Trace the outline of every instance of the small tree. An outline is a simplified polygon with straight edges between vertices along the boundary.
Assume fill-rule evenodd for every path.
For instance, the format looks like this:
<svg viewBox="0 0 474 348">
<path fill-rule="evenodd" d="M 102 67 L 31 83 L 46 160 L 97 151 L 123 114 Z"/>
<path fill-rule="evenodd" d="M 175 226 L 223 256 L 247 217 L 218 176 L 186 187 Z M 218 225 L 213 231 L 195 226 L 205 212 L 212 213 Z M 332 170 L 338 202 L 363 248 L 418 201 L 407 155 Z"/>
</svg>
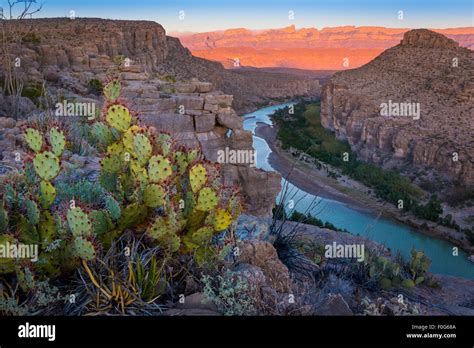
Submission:
<svg viewBox="0 0 474 348">
<path fill-rule="evenodd" d="M 3 94 L 12 96 L 12 116 L 16 118 L 19 113 L 19 104 L 25 81 L 20 69 L 21 65 L 21 57 L 15 56 L 15 51 L 19 49 L 27 32 L 24 28 L 24 23 L 17 23 L 27 18 L 32 18 L 33 14 L 37 13 L 42 10 L 42 5 L 38 5 L 35 0 L 7 0 L 7 9 L 0 5 L 0 58 L 3 76 Z"/>
</svg>

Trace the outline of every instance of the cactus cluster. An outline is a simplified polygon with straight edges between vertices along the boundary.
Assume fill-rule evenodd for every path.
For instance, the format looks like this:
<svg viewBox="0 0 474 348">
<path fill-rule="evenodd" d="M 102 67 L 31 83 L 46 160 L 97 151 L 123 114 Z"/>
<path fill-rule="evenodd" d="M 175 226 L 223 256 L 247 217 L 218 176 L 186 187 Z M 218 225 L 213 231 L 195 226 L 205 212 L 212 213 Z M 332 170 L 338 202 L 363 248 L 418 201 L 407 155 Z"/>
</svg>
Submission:
<svg viewBox="0 0 474 348">
<path fill-rule="evenodd" d="M 127 107 L 119 103 L 121 88 L 119 80 L 115 80 L 106 85 L 104 92 L 107 103 L 101 116 L 90 124 L 91 133 L 101 157 L 101 166 L 99 182 L 106 192 L 102 201 L 86 207 L 79 202 L 60 202 L 54 182 L 61 170 L 61 156 L 67 145 L 66 136 L 59 128 L 53 127 L 45 134 L 33 128 L 28 128 L 25 133 L 25 142 L 31 150 L 32 162 L 27 164 L 22 188 L 5 184 L 1 192 L 4 200 L 0 202 L 0 241 L 18 238 L 22 241 L 35 242 L 42 246 L 40 259 L 35 267 L 49 274 L 59 274 L 63 268 L 74 269 L 80 259 L 90 262 L 115 239 L 128 229 L 138 234 L 145 234 L 148 242 L 154 246 L 158 245 L 168 253 L 193 254 L 199 262 L 204 262 L 213 252 L 212 240 L 215 235 L 229 228 L 240 212 L 240 199 L 237 191 L 222 186 L 216 166 L 203 160 L 199 150 L 190 150 L 176 145 L 170 135 L 138 125 Z M 0 273 L 13 271 L 11 264 L 0 260 Z"/>
</svg>

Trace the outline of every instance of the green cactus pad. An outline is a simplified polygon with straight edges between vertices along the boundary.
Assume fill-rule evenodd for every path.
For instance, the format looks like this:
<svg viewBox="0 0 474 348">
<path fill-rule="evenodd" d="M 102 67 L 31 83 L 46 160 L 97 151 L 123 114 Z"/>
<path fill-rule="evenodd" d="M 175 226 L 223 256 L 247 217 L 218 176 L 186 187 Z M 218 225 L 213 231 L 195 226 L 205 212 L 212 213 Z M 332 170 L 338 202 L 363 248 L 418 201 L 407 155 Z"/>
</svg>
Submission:
<svg viewBox="0 0 474 348">
<path fill-rule="evenodd" d="M 197 159 L 199 156 L 200 152 L 198 150 L 192 149 L 194 150 L 190 150 L 187 155 L 187 159 L 188 163 L 190 163 Z"/>
<path fill-rule="evenodd" d="M 116 142 L 114 143 L 113 143 L 107 147 L 107 154 L 110 155 L 122 155 L 125 150 L 124 146 L 122 142 Z"/>
<path fill-rule="evenodd" d="M 163 155 L 164 156 L 168 156 L 170 152 L 172 145 L 172 139 L 170 135 L 163 133 L 159 133 L 156 137 L 156 141 L 159 148 L 159 149 Z"/>
<path fill-rule="evenodd" d="M 112 102 L 116 101 L 119 97 L 121 93 L 121 84 L 119 80 L 114 80 L 110 82 L 105 85 L 104 90 L 104 95 L 108 102 Z"/>
<path fill-rule="evenodd" d="M 94 138 L 98 141 L 98 143 L 105 147 L 110 145 L 113 141 L 113 137 L 112 133 L 110 129 L 105 123 L 101 122 L 95 122 L 91 129 L 91 133 Z"/>
<path fill-rule="evenodd" d="M 217 231 L 222 231 L 228 228 L 229 226 L 232 222 L 232 215 L 227 211 L 223 209 L 218 209 L 215 215 L 214 225 L 214 229 Z"/>
<path fill-rule="evenodd" d="M 11 273 L 15 271 L 15 259 L 2 257 L 0 259 L 0 274 L 4 274 Z M 8 244 L 13 245 L 11 244 L 16 244 L 17 242 L 13 236 L 6 234 L 1 234 L 0 237 L 0 245 L 6 248 Z"/>
<path fill-rule="evenodd" d="M 123 161 L 122 163 L 122 157 L 119 155 L 115 154 L 113 155 L 106 155 L 101 161 L 101 168 L 104 173 L 117 173 L 121 171 L 123 167 L 124 163 Z"/>
<path fill-rule="evenodd" d="M 133 203 L 124 208 L 118 223 L 120 231 L 125 229 L 136 226 L 142 223 L 146 219 L 148 212 L 148 208 L 144 205 Z"/>
<path fill-rule="evenodd" d="M 99 210 L 95 210 L 91 211 L 90 216 L 92 221 L 93 231 L 96 236 L 101 236 L 105 234 L 110 231 L 113 227 L 113 224 L 109 215 L 107 212 Z"/>
<path fill-rule="evenodd" d="M 56 190 L 54 186 L 48 181 L 42 180 L 40 184 L 40 201 L 43 208 L 44 209 L 48 209 L 53 203 L 55 199 L 56 195 Z"/>
<path fill-rule="evenodd" d="M 150 142 L 146 135 L 142 134 L 136 134 L 133 139 L 133 150 L 136 157 L 141 165 L 145 165 L 148 161 L 151 156 L 152 152 L 152 147 Z"/>
<path fill-rule="evenodd" d="M 404 287 L 409 289 L 410 288 L 416 287 L 414 286 L 416 285 L 414 281 L 410 279 L 404 279 L 401 284 Z"/>
<path fill-rule="evenodd" d="M 191 241 L 196 244 L 200 245 L 204 245 L 209 244 L 211 240 L 214 233 L 213 229 L 209 227 L 202 227 L 195 231 L 191 234 Z"/>
<path fill-rule="evenodd" d="M 179 174 L 182 175 L 185 173 L 188 166 L 188 162 L 186 154 L 180 151 L 176 151 L 173 156 L 175 161 L 176 162 Z"/>
<path fill-rule="evenodd" d="M 8 212 L 3 205 L 1 201 L 0 203 L 0 234 L 6 233 L 8 231 L 9 219 Z"/>
<path fill-rule="evenodd" d="M 41 216 L 39 225 L 39 229 L 42 247 L 45 248 L 53 242 L 56 232 L 56 221 L 49 211 L 45 211 L 41 213 Z"/>
<path fill-rule="evenodd" d="M 86 261 L 91 261 L 95 259 L 96 255 L 95 247 L 94 246 L 91 242 L 87 240 L 82 237 L 76 237 L 74 240 L 74 254 L 78 257 Z"/>
<path fill-rule="evenodd" d="M 92 230 L 92 226 L 88 215 L 79 207 L 74 207 L 76 208 L 69 209 L 67 213 L 67 219 L 69 227 L 71 231 L 74 236 L 87 236 L 91 235 Z"/>
<path fill-rule="evenodd" d="M 196 208 L 197 209 L 201 211 L 210 211 L 216 207 L 218 203 L 218 201 L 217 194 L 210 188 L 203 188 L 199 193 L 198 202 Z"/>
<path fill-rule="evenodd" d="M 129 110 L 125 107 L 121 105 L 111 105 L 107 111 L 106 120 L 110 126 L 118 130 L 118 131 L 125 132 L 130 126 L 131 120 L 131 116 Z"/>
<path fill-rule="evenodd" d="M 144 192 L 144 201 L 145 205 L 149 207 L 154 208 L 161 206 L 164 204 L 165 191 L 164 190 L 160 185 L 154 184 L 150 184 L 145 187 Z"/>
<path fill-rule="evenodd" d="M 55 127 L 50 130 L 49 134 L 49 138 L 52 149 L 52 151 L 57 157 L 61 157 L 66 145 L 66 139 L 62 131 L 61 131 L 57 128 Z"/>
<path fill-rule="evenodd" d="M 32 225 L 36 225 L 39 223 L 40 217 L 40 212 L 36 202 L 32 200 L 28 199 L 26 199 L 24 203 L 25 203 L 25 206 L 29 223 Z"/>
<path fill-rule="evenodd" d="M 201 164 L 197 164 L 192 167 L 189 173 L 189 178 L 191 186 L 193 192 L 198 192 L 206 182 L 207 180 L 207 170 Z"/>
<path fill-rule="evenodd" d="M 106 208 L 110 215 L 111 215 L 112 219 L 117 220 L 120 218 L 121 214 L 121 209 L 119 204 L 112 196 L 108 195 L 107 195 L 105 199 L 105 204 Z"/>
<path fill-rule="evenodd" d="M 181 242 L 180 237 L 176 233 L 175 229 L 162 217 L 158 217 L 155 221 L 152 226 L 147 229 L 147 235 L 151 238 L 157 241 L 160 246 L 164 249 L 171 252 L 175 252 L 179 249 Z"/>
<path fill-rule="evenodd" d="M 35 152 L 39 152 L 42 148 L 43 142 L 42 136 L 38 130 L 32 128 L 28 128 L 26 131 L 25 135 L 25 139 L 27 143 L 31 150 Z"/>
<path fill-rule="evenodd" d="M 144 184 L 148 182 L 148 174 L 146 168 L 143 168 L 137 160 L 131 160 L 130 163 L 130 170 L 133 178 L 140 183 Z"/>
<path fill-rule="evenodd" d="M 170 161 L 166 158 L 160 155 L 155 155 L 150 158 L 148 166 L 148 174 L 150 181 L 158 183 L 168 178 L 172 173 L 172 169 Z"/>
<path fill-rule="evenodd" d="M 36 172 L 43 180 L 50 181 L 58 175 L 60 171 L 60 166 L 58 157 L 51 152 L 45 151 L 36 155 L 33 161 L 34 167 Z"/>
</svg>

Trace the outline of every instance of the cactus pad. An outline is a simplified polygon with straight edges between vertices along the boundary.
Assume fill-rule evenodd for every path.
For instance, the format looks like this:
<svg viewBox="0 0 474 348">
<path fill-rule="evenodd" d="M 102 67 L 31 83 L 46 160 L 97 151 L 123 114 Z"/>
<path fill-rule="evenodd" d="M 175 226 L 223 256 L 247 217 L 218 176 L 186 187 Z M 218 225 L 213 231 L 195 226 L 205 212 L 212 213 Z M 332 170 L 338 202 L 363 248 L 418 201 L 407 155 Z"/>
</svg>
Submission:
<svg viewBox="0 0 474 348">
<path fill-rule="evenodd" d="M 186 154 L 180 151 L 176 151 L 173 156 L 175 161 L 177 165 L 178 171 L 180 175 L 183 175 L 186 171 L 188 164 L 188 162 Z"/>
<path fill-rule="evenodd" d="M 74 207 L 76 208 L 69 209 L 67 213 L 67 219 L 69 227 L 71 231 L 74 236 L 89 236 L 92 231 L 92 226 L 89 218 L 87 214 L 79 207 Z"/>
<path fill-rule="evenodd" d="M 58 128 L 54 127 L 49 132 L 49 138 L 52 149 L 52 152 L 58 157 L 60 157 L 65 149 L 66 141 L 65 137 L 62 131 L 61 132 Z"/>
<path fill-rule="evenodd" d="M 190 238 L 192 242 L 198 245 L 204 245 L 209 244 L 211 240 L 214 233 L 214 231 L 209 227 L 202 227 L 195 231 L 191 234 L 191 238 Z"/>
<path fill-rule="evenodd" d="M 199 193 L 198 202 L 196 208 L 197 209 L 203 211 L 210 211 L 216 207 L 218 203 L 218 199 L 216 193 L 210 188 L 203 188 Z"/>
<path fill-rule="evenodd" d="M 56 233 L 56 222 L 54 218 L 49 211 L 45 211 L 40 214 L 42 215 L 41 216 L 39 226 L 39 231 L 41 240 L 40 240 L 43 247 L 46 248 L 53 240 Z"/>
<path fill-rule="evenodd" d="M 122 140 L 125 150 L 130 153 L 134 151 L 133 143 L 134 139 L 134 136 L 139 133 L 142 129 L 142 128 L 136 125 L 134 125 L 127 129 L 123 136 Z"/>
<path fill-rule="evenodd" d="M 164 190 L 160 185 L 154 184 L 150 184 L 145 187 L 144 192 L 144 201 L 145 205 L 149 207 L 154 208 L 161 206 L 164 204 L 165 191 Z"/>
<path fill-rule="evenodd" d="M 35 201 L 26 198 L 25 202 L 25 206 L 29 223 L 32 225 L 36 225 L 39 223 L 40 217 L 40 212 L 38 207 Z"/>
<path fill-rule="evenodd" d="M 148 236 L 157 241 L 161 247 L 171 252 L 175 252 L 179 249 L 181 242 L 180 237 L 176 233 L 175 229 L 162 217 L 158 217 L 153 224 L 153 225 L 148 228 L 147 231 Z"/>
<path fill-rule="evenodd" d="M 114 80 L 108 83 L 107 83 L 103 90 L 105 98 L 106 98 L 108 102 L 112 102 L 116 101 L 119 97 L 121 93 L 121 84 L 119 80 Z"/>
<path fill-rule="evenodd" d="M 76 237 L 74 240 L 74 254 L 82 259 L 86 261 L 91 261 L 95 259 L 96 253 L 94 245 L 91 242 L 87 240 L 82 237 Z"/>
<path fill-rule="evenodd" d="M 40 200 L 41 204 L 44 209 L 48 209 L 53 203 L 55 199 L 56 195 L 56 190 L 54 186 L 48 181 L 46 181 L 42 180 L 40 184 Z"/>
<path fill-rule="evenodd" d="M 189 173 L 189 178 L 192 190 L 195 193 L 200 190 L 207 180 L 207 172 L 205 168 L 200 164 L 197 164 L 192 167 Z"/>
<path fill-rule="evenodd" d="M 119 204 L 112 196 L 108 195 L 107 195 L 105 199 L 105 206 L 107 210 L 112 218 L 112 219 L 117 220 L 120 218 L 121 214 L 121 209 Z"/>
<path fill-rule="evenodd" d="M 122 154 L 124 151 L 124 146 L 122 142 L 117 142 L 110 144 L 107 148 L 107 154 L 112 155 L 122 155 Z"/>
<path fill-rule="evenodd" d="M 42 148 L 43 142 L 42 136 L 38 130 L 32 128 L 28 128 L 26 131 L 25 135 L 25 139 L 29 147 L 35 152 L 39 152 Z"/>
<path fill-rule="evenodd" d="M 0 274 L 4 274 L 14 272 L 15 270 L 15 262 L 13 258 L 9 258 L 1 257 L 0 260 Z M 17 242 L 13 236 L 6 234 L 1 234 L 0 237 L 0 245 L 6 248 L 8 244 L 13 245 L 11 244 L 16 244 Z"/>
<path fill-rule="evenodd" d="M 50 181 L 58 175 L 60 171 L 59 159 L 52 152 L 46 151 L 36 155 L 33 161 L 34 167 L 36 172 L 43 180 Z"/>
<path fill-rule="evenodd" d="M 170 135 L 163 133 L 159 133 L 156 138 L 157 144 L 158 145 L 163 156 L 167 156 L 170 152 L 172 145 L 172 139 Z"/>
<path fill-rule="evenodd" d="M 148 173 L 150 181 L 155 182 L 160 182 L 168 178 L 172 173 L 172 169 L 170 161 L 166 158 L 160 155 L 156 155 L 151 157 L 149 162 L 148 169 Z"/>
<path fill-rule="evenodd" d="M 104 157 L 101 161 L 101 167 L 103 172 L 106 173 L 118 173 L 122 168 L 123 163 L 122 160 L 121 156 L 117 154 L 112 154 L 114 155 L 108 155 Z"/>
<path fill-rule="evenodd" d="M 109 107 L 107 112 L 106 119 L 109 125 L 117 130 L 122 132 L 126 131 L 129 127 L 131 122 L 131 116 L 129 110 L 125 107 L 121 105 L 113 105 Z"/>
<path fill-rule="evenodd" d="M 6 233 L 8 231 L 9 219 L 8 212 L 2 204 L 0 204 L 0 234 Z"/>
<path fill-rule="evenodd" d="M 142 134 L 136 134 L 133 139 L 133 147 L 134 153 L 136 157 L 141 165 L 145 165 L 148 161 L 151 156 L 152 152 L 152 147 L 150 142 L 146 135 Z"/>
<path fill-rule="evenodd" d="M 112 143 L 113 139 L 113 136 L 111 131 L 107 125 L 105 123 L 101 122 L 95 122 L 91 129 L 91 132 L 93 136 L 100 144 L 104 146 L 108 146 Z"/>
<path fill-rule="evenodd" d="M 222 231 L 228 228 L 229 226 L 232 222 L 232 215 L 227 211 L 223 209 L 218 209 L 215 215 L 214 228 L 217 231 Z"/>
</svg>

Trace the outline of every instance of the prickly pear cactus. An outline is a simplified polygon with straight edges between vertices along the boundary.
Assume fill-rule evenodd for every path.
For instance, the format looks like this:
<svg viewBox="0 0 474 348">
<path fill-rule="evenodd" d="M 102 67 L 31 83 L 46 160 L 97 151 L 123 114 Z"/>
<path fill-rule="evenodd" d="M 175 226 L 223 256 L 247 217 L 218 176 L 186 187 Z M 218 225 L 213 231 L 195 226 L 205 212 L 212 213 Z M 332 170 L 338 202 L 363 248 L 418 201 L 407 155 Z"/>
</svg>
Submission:
<svg viewBox="0 0 474 348">
<path fill-rule="evenodd" d="M 172 173 L 172 169 L 170 161 L 166 158 L 160 155 L 155 155 L 150 158 L 148 166 L 148 174 L 150 181 L 157 183 L 161 182 L 168 178 Z"/>
<path fill-rule="evenodd" d="M 112 219 L 117 220 L 120 218 L 121 214 L 121 209 L 119 204 L 112 196 L 108 195 L 107 195 L 105 199 L 105 205 L 107 210 L 110 214 L 112 218 Z"/>
<path fill-rule="evenodd" d="M 98 236 L 101 236 L 105 234 L 113 228 L 113 224 L 111 219 L 108 213 L 104 211 L 98 210 L 93 210 L 90 214 L 94 234 Z"/>
<path fill-rule="evenodd" d="M 113 141 L 113 135 L 111 131 L 107 125 L 105 123 L 101 122 L 97 122 L 95 123 L 94 123 L 91 129 L 91 133 L 92 135 L 97 141 L 100 144 L 104 147 L 109 146 Z"/>
<path fill-rule="evenodd" d="M 35 201 L 26 198 L 25 202 L 25 206 L 28 219 L 29 223 L 32 225 L 36 225 L 39 223 L 40 217 L 40 212 L 38 207 Z"/>
<path fill-rule="evenodd" d="M 60 171 L 60 166 L 58 157 L 51 152 L 47 151 L 41 153 L 37 153 L 33 161 L 33 164 L 36 172 L 43 180 L 50 181 L 58 175 Z"/>
<path fill-rule="evenodd" d="M 217 194 L 210 188 L 203 188 L 199 193 L 198 201 L 197 204 L 196 209 L 202 211 L 210 211 L 216 207 L 218 203 L 218 201 Z"/>
<path fill-rule="evenodd" d="M 156 140 L 157 144 L 163 155 L 164 156 L 168 156 L 170 152 L 172 145 L 172 139 L 170 135 L 163 133 L 161 133 L 157 135 Z"/>
<path fill-rule="evenodd" d="M 214 229 L 217 231 L 222 231 L 228 228 L 232 222 L 232 215 L 227 211 L 223 209 L 218 209 L 216 213 L 215 212 Z"/>
<path fill-rule="evenodd" d="M 106 155 L 101 161 L 101 168 L 104 173 L 116 173 L 120 172 L 123 166 L 122 158 L 121 156 L 117 154 L 112 154 L 114 155 Z"/>
<path fill-rule="evenodd" d="M 49 134 L 49 138 L 52 149 L 52 151 L 57 157 L 61 157 L 62 154 L 65 148 L 66 143 L 66 139 L 62 131 L 61 131 L 56 127 L 55 127 L 50 130 Z"/>
<path fill-rule="evenodd" d="M 15 259 L 11 258 L 0 257 L 0 274 L 4 274 L 11 273 L 15 271 Z M 8 243 L 12 245 L 12 244 L 16 244 L 17 242 L 13 236 L 6 234 L 1 234 L 0 237 L 0 245 L 6 246 Z"/>
<path fill-rule="evenodd" d="M 116 101 L 119 97 L 121 93 L 121 84 L 119 80 L 114 80 L 110 82 L 105 85 L 104 90 L 104 95 L 108 102 L 112 102 Z"/>
<path fill-rule="evenodd" d="M 48 181 L 46 181 L 42 180 L 40 184 L 40 201 L 43 209 L 48 209 L 53 203 L 55 199 L 56 195 L 56 190 L 54 186 Z"/>
<path fill-rule="evenodd" d="M 206 182 L 207 180 L 207 172 L 205 168 L 200 164 L 197 164 L 192 167 L 189 173 L 189 178 L 191 186 L 193 192 L 198 192 Z"/>
<path fill-rule="evenodd" d="M 166 250 L 172 252 L 176 252 L 180 247 L 181 242 L 180 238 L 176 233 L 175 229 L 162 217 L 158 217 L 153 224 L 147 230 L 147 235 L 151 238 L 157 241 L 159 245 L 163 247 Z"/>
<path fill-rule="evenodd" d="M 74 240 L 74 254 L 78 257 L 83 259 L 86 261 L 91 261 L 95 259 L 96 255 L 96 251 L 94 245 L 88 240 L 82 237 L 76 237 Z"/>
<path fill-rule="evenodd" d="M 56 227 L 56 222 L 53 216 L 47 211 L 42 211 L 39 225 L 40 241 L 43 248 L 46 248 L 53 240 L 57 230 Z"/>
<path fill-rule="evenodd" d="M 9 219 L 8 212 L 3 205 L 3 202 L 0 202 L 0 234 L 5 233 L 8 231 Z"/>
<path fill-rule="evenodd" d="M 173 156 L 176 163 L 179 174 L 182 175 L 185 173 L 188 166 L 188 162 L 186 154 L 180 151 L 176 151 Z"/>
<path fill-rule="evenodd" d="M 152 147 L 150 142 L 148 138 L 143 134 L 136 134 L 133 139 L 133 150 L 136 157 L 141 165 L 145 165 L 147 163 L 151 156 L 152 152 Z"/>
<path fill-rule="evenodd" d="M 199 246 L 205 245 L 209 243 L 210 243 L 211 240 L 214 234 L 214 232 L 212 228 L 208 227 L 201 227 L 201 228 L 191 234 L 191 238 L 190 239 L 191 241 Z"/>
<path fill-rule="evenodd" d="M 149 207 L 154 208 L 161 206 L 164 204 L 165 191 L 164 190 L 160 185 L 156 184 L 150 184 L 145 187 L 144 192 L 144 201 L 145 205 Z"/>
<path fill-rule="evenodd" d="M 43 140 L 42 136 L 38 130 L 32 128 L 28 128 L 26 131 L 25 135 L 25 139 L 29 147 L 35 152 L 39 152 L 41 149 L 43 144 Z"/>
<path fill-rule="evenodd" d="M 92 229 L 91 222 L 88 215 L 79 207 L 74 207 L 76 208 L 69 209 L 67 213 L 67 219 L 69 227 L 71 231 L 74 236 L 87 236 L 91 235 Z"/>
<path fill-rule="evenodd" d="M 129 110 L 125 107 L 121 105 L 111 105 L 107 111 L 106 120 L 110 126 L 118 130 L 118 131 L 125 132 L 130 126 L 131 120 L 131 116 Z"/>
</svg>

